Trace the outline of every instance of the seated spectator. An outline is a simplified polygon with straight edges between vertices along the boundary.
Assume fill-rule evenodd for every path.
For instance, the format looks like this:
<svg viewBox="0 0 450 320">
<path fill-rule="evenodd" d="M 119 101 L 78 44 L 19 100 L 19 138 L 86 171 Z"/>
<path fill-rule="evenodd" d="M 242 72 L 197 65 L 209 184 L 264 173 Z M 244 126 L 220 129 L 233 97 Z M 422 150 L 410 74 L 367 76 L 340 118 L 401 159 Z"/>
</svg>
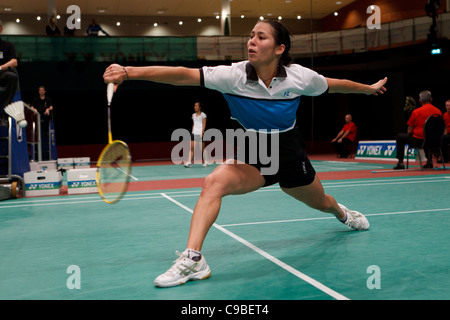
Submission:
<svg viewBox="0 0 450 320">
<path fill-rule="evenodd" d="M 18 77 L 15 69 L 18 65 L 15 47 L 11 42 L 4 40 L 0 38 L 0 87 L 6 88 L 2 94 L 2 102 L 3 102 L 0 106 L 0 125 L 8 127 L 8 115 L 4 111 L 4 107 L 8 105 L 13 102 L 16 92 L 18 88 Z M 0 35 L 3 30 L 2 22 L 0 19 Z"/>
<path fill-rule="evenodd" d="M 348 113 L 345 117 L 345 124 L 343 128 L 331 142 L 333 147 L 337 153 L 339 158 L 347 158 L 350 154 L 349 150 L 355 141 L 357 132 L 357 127 L 352 120 L 352 116 Z"/>
<path fill-rule="evenodd" d="M 413 111 L 407 123 L 408 125 L 407 133 L 399 133 L 396 138 L 396 145 L 398 164 L 392 169 L 396 170 L 405 168 L 403 163 L 405 146 L 407 143 L 410 147 L 417 148 L 422 147 L 424 140 L 424 126 L 427 119 L 434 114 L 438 114 L 442 116 L 442 112 L 437 108 L 431 104 L 432 100 L 431 91 L 422 91 L 419 95 L 419 102 L 423 105 Z M 427 157 L 427 162 L 424 166 L 424 168 L 433 168 L 432 160 L 428 149 L 424 151 Z"/>
</svg>

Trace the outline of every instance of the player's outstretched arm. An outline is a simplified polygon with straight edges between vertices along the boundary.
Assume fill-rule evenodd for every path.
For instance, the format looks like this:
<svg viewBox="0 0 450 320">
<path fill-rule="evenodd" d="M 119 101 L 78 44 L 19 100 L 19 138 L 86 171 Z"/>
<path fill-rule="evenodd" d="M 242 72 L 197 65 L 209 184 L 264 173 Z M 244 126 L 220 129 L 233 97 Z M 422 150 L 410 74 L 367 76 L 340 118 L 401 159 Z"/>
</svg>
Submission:
<svg viewBox="0 0 450 320">
<path fill-rule="evenodd" d="M 118 85 L 127 80 L 144 80 L 175 85 L 196 86 L 200 85 L 200 73 L 199 69 L 188 68 L 184 67 L 160 66 L 136 67 L 122 66 L 118 64 L 111 64 L 105 71 L 103 75 L 104 81 L 107 83 L 112 82 Z"/>
<path fill-rule="evenodd" d="M 384 86 L 387 81 L 387 76 L 385 78 L 371 85 L 368 85 L 356 82 L 350 80 L 340 79 L 326 78 L 328 85 L 329 89 L 329 93 L 358 93 L 370 95 L 376 95 L 383 94 L 387 90 Z"/>
</svg>

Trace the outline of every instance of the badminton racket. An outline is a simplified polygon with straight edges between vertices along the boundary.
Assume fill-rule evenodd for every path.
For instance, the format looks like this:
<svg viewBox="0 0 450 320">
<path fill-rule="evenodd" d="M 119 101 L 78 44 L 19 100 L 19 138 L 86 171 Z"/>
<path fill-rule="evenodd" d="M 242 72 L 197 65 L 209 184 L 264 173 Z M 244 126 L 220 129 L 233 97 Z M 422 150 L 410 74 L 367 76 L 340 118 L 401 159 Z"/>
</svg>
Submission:
<svg viewBox="0 0 450 320">
<path fill-rule="evenodd" d="M 107 111 L 108 129 L 108 145 L 102 150 L 97 163 L 97 174 L 96 178 L 97 186 L 100 195 L 105 202 L 111 204 L 118 202 L 123 196 L 126 193 L 131 175 L 131 157 L 129 149 L 125 142 L 118 140 L 113 140 L 111 128 L 111 102 L 113 97 L 114 85 L 112 82 L 107 85 L 107 99 L 108 107 Z"/>
</svg>

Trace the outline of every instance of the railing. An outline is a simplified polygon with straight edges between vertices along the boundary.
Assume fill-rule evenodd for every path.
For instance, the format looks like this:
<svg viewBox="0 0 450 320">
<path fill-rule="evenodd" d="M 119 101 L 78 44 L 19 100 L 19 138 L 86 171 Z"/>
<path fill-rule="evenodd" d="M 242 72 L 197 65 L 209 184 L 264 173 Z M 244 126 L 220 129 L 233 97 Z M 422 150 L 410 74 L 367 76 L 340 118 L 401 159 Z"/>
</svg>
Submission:
<svg viewBox="0 0 450 320">
<path fill-rule="evenodd" d="M 194 61 L 199 59 L 214 60 L 240 60 L 248 58 L 245 43 L 249 40 L 247 36 L 177 37 L 66 37 L 22 36 L 2 35 L 2 39 L 10 41 L 15 44 L 18 56 L 21 61 L 90 61 L 107 62 L 124 60 L 129 61 Z M 291 54 L 295 57 L 333 53 L 359 52 L 396 47 L 423 42 L 427 39 L 432 20 L 429 16 L 382 24 L 380 29 L 369 29 L 365 27 L 339 31 L 294 35 L 293 40 Z M 440 14 L 437 20 L 438 28 L 438 38 L 450 38 L 450 13 Z"/>
</svg>

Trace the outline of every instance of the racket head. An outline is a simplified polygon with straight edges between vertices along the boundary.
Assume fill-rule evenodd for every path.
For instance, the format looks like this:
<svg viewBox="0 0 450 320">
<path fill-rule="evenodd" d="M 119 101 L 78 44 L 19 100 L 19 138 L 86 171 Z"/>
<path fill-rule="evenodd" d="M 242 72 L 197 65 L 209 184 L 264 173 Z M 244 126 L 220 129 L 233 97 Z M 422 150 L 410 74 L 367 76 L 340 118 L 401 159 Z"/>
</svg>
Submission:
<svg viewBox="0 0 450 320">
<path fill-rule="evenodd" d="M 113 141 L 105 147 L 99 157 L 97 164 L 97 174 L 96 178 L 97 186 L 100 195 L 105 202 L 111 204 L 118 202 L 123 196 L 126 193 L 131 174 L 131 157 L 129 149 L 126 143 L 119 140 Z"/>
</svg>

